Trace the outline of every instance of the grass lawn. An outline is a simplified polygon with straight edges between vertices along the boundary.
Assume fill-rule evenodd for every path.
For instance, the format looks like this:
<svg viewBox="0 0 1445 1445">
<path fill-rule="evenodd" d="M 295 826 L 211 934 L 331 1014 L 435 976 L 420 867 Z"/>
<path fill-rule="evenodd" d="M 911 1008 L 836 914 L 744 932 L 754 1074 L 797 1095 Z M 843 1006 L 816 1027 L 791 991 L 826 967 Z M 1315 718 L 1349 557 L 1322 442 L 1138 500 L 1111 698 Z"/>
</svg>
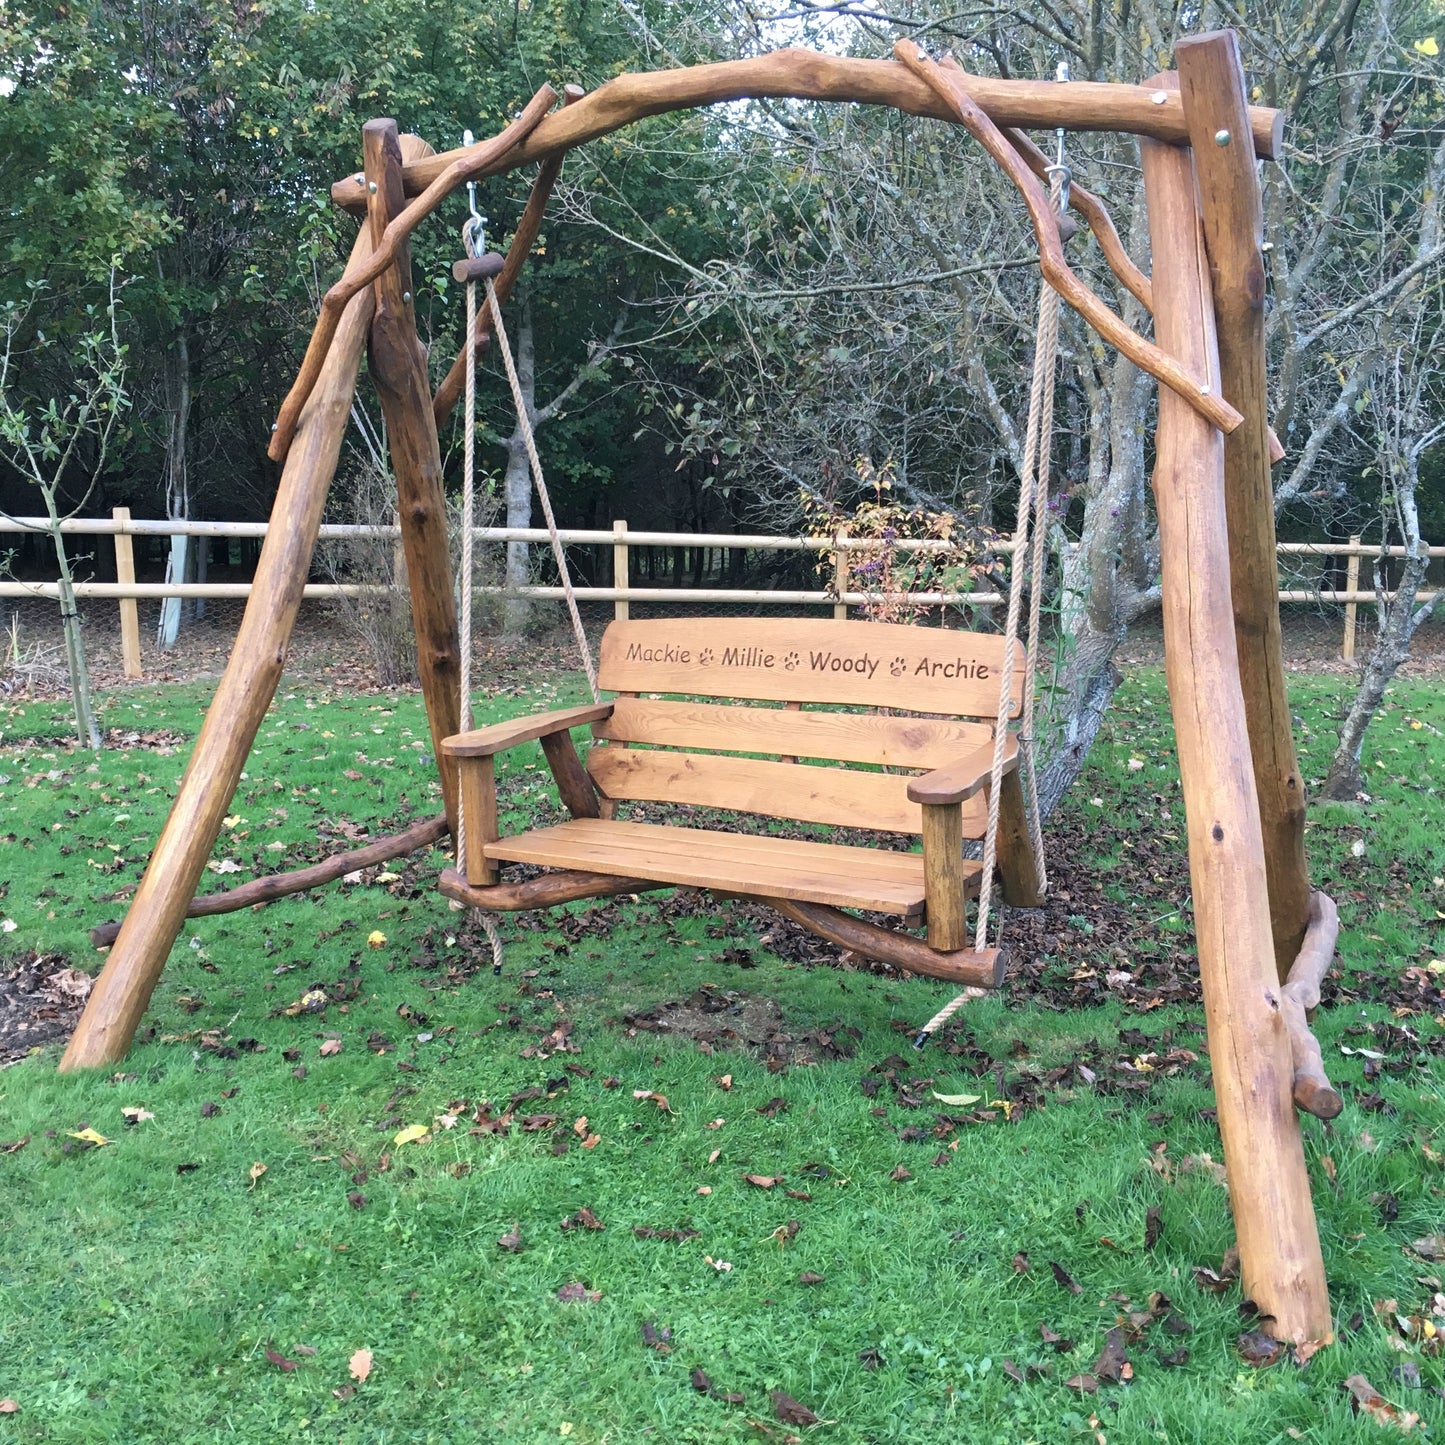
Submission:
<svg viewBox="0 0 1445 1445">
<path fill-rule="evenodd" d="M 1343 969 L 1316 1024 L 1346 1111 L 1332 1126 L 1303 1122 L 1340 1341 L 1306 1363 L 1248 1361 L 1238 1284 L 1202 1289 L 1196 1268 L 1219 1269 L 1232 1240 L 1197 997 L 1151 985 L 1189 955 L 1188 914 L 1179 904 L 1182 815 L 1160 675 L 1129 680 L 1084 777 L 1052 824 L 1070 897 L 1025 990 L 969 1006 L 953 1034 L 914 1055 L 908 1036 L 949 994 L 946 985 L 815 966 L 741 907 L 664 893 L 507 922 L 508 967 L 494 979 L 479 929 L 432 891 L 439 853 L 265 909 L 188 923 L 157 991 L 143 1038 L 115 1076 L 57 1076 L 52 1046 L 0 1073 L 0 1401 L 0 1442 L 418 1441 L 741 1441 L 1334 1442 L 1392 1431 L 1354 1413 L 1341 1382 L 1358 1372 L 1428 1429 L 1441 1429 L 1445 1269 L 1424 1237 L 1445 1233 L 1445 1116 L 1439 1076 L 1445 905 L 1445 704 L 1436 685 L 1400 682 L 1369 736 L 1371 800 L 1311 809 L 1311 867 L 1341 905 Z M 129 741 L 94 758 L 64 742 L 65 708 L 29 702 L 0 709 L 0 975 L 36 950 L 96 968 L 85 930 L 122 909 L 113 896 L 138 879 L 204 710 L 205 688 L 135 687 L 106 695 L 102 723 Z M 286 691 L 267 719 L 205 886 L 231 884 L 344 847 L 353 820 L 381 832 L 439 810 L 424 722 L 412 695 L 341 695 L 319 680 Z M 1295 678 L 1306 775 L 1322 773 L 1346 679 Z M 552 807 L 536 745 L 507 755 L 503 796 L 514 822 Z M 566 679 L 491 700 L 483 719 L 574 700 Z M 688 998 L 713 1029 L 659 1030 L 657 1007 Z M 772 1037 L 750 1050 L 728 1040 L 758 1017 Z M 1096 933 L 1104 907 L 1126 932 Z M 778 1390 L 825 1423 L 808 1426 Z"/>
</svg>

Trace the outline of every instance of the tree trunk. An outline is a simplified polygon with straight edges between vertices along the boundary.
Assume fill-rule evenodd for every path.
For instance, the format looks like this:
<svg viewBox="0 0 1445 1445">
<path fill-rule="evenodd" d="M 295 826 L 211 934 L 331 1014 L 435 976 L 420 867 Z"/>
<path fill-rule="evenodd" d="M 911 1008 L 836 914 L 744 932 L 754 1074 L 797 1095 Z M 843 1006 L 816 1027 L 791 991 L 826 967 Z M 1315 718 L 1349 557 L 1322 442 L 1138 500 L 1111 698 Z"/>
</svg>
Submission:
<svg viewBox="0 0 1445 1445">
<path fill-rule="evenodd" d="M 191 407 L 190 360 L 187 332 L 182 327 L 177 333 L 167 360 L 166 384 L 168 417 L 166 456 L 166 505 L 168 519 L 188 521 L 190 514 L 188 458 L 189 416 Z M 158 628 L 158 640 L 161 647 L 170 648 L 176 643 L 181 621 L 184 599 L 169 596 L 161 601 Z M 185 583 L 189 537 L 172 536 L 165 580 L 169 583 Z"/>
<path fill-rule="evenodd" d="M 1365 733 L 1382 702 L 1386 688 L 1409 653 L 1413 634 L 1435 609 L 1435 599 L 1418 608 L 1415 601 L 1429 566 L 1428 548 L 1420 537 L 1415 496 L 1418 477 L 1418 459 L 1410 458 L 1402 465 L 1396 508 L 1404 526 L 1407 554 L 1393 601 L 1385 603 L 1384 558 L 1375 563 L 1378 625 L 1374 643 L 1363 670 L 1359 687 L 1344 720 L 1321 796 L 1334 801 L 1354 801 L 1365 788 L 1361 758 Z"/>
<path fill-rule="evenodd" d="M 94 715 L 87 663 L 71 568 L 60 524 L 54 488 L 41 487 L 51 524 L 50 533 L 56 556 L 59 584 L 58 588 L 65 646 L 78 740 L 98 752 L 103 744 Z"/>
<path fill-rule="evenodd" d="M 532 526 L 533 485 L 528 457 L 519 423 L 509 439 L 505 483 L 507 527 L 527 528 Z M 535 393 L 536 388 L 535 337 L 530 299 L 523 297 L 516 334 L 516 370 L 523 398 L 529 414 L 536 417 Z M 523 541 L 508 541 L 504 583 L 509 589 L 527 586 L 530 579 L 529 543 Z M 507 597 L 504 606 L 504 629 L 507 634 L 520 634 L 526 631 L 531 612 L 529 600 L 521 597 Z"/>
</svg>

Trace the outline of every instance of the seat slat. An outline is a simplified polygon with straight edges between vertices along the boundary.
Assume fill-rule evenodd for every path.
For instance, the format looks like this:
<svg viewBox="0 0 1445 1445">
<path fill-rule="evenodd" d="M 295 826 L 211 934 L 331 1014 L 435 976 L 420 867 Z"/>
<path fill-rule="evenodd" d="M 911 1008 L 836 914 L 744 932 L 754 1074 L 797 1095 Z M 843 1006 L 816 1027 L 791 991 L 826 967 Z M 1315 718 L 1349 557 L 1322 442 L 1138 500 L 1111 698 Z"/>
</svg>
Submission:
<svg viewBox="0 0 1445 1445">
<path fill-rule="evenodd" d="M 992 741 L 991 725 L 946 719 L 883 716 L 879 714 L 805 711 L 672 700 L 618 699 L 611 717 L 593 725 L 594 738 L 683 749 L 705 749 L 738 753 L 758 753 L 927 770 L 944 767 Z"/>
<path fill-rule="evenodd" d="M 532 831 L 485 845 L 486 856 L 491 860 L 523 862 L 541 866 L 606 872 L 723 892 L 777 897 L 917 917 L 924 901 L 922 856 L 837 845 L 715 833 L 704 830 L 586 819 Z M 965 875 L 974 879 L 979 865 L 965 862 Z M 890 863 L 886 875 L 874 865 L 882 858 Z M 911 872 L 907 877 L 895 872 L 900 861 Z"/>
<path fill-rule="evenodd" d="M 603 636 L 598 679 L 605 690 L 812 703 L 847 703 L 894 708 L 910 712 L 986 718 L 997 717 L 1000 669 L 1007 644 L 1001 636 L 963 631 L 844 620 L 683 618 L 612 622 Z M 1013 712 L 1017 711 L 1022 679 L 1022 647 L 1017 644 Z"/>
<path fill-rule="evenodd" d="M 603 795 L 615 801 L 658 801 L 716 808 L 819 824 L 913 834 L 922 832 L 922 807 L 907 798 L 909 778 L 836 767 L 804 765 L 729 756 L 604 747 L 590 749 L 587 768 Z M 981 797 L 963 803 L 965 835 L 976 836 L 986 817 Z"/>
</svg>

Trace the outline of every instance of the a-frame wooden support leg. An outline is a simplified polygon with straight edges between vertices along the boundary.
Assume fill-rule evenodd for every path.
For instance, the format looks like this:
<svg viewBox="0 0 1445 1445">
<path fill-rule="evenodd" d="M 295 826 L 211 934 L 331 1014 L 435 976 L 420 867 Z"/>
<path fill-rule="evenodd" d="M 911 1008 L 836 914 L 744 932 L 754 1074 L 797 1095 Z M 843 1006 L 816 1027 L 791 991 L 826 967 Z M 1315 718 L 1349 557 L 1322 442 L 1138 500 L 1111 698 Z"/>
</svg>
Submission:
<svg viewBox="0 0 1445 1445">
<path fill-rule="evenodd" d="M 460 731 L 460 652 L 439 444 L 424 351 L 414 326 L 409 246 L 401 246 L 395 263 L 374 282 L 376 309 L 370 339 L 370 369 L 387 424 L 391 456 L 398 489 L 398 508 L 412 607 L 419 677 L 449 823 L 457 834 L 457 763 L 442 751 L 441 740 Z M 375 242 L 405 203 L 401 165 L 430 153 L 430 147 L 412 135 L 398 140 L 396 123 L 388 118 L 368 121 L 363 130 L 364 168 L 369 187 L 368 224 Z"/>
<path fill-rule="evenodd" d="M 1197 944 L 1218 1118 L 1240 1253 L 1243 1289 L 1259 1306 L 1269 1331 L 1286 1341 L 1325 1340 L 1332 1336 L 1329 1302 L 1299 1123 L 1291 1096 L 1293 1066 L 1276 974 L 1263 841 L 1229 590 L 1229 544 L 1224 495 L 1224 449 L 1221 435 L 1171 392 L 1160 388 L 1155 490 L 1160 540 L 1166 668 L 1185 802 Z M 1156 334 L 1161 346 L 1196 375 L 1218 377 L 1210 280 L 1197 206 L 1194 161 L 1188 150 L 1143 140 L 1142 151 L 1153 259 Z"/>
<path fill-rule="evenodd" d="M 108 1065 L 125 1056 L 183 921 L 255 738 L 279 680 L 350 411 L 358 369 L 373 311 L 372 293 L 364 290 L 347 305 L 317 384 L 304 409 L 286 461 L 245 613 L 230 659 L 205 720 L 174 803 L 114 945 L 59 1067 L 63 1071 Z M 371 236 L 363 227 L 347 267 L 358 270 L 371 254 Z"/>
<path fill-rule="evenodd" d="M 1305 795 L 1296 752 L 1283 663 L 1266 380 L 1265 321 L 1266 294 L 1261 195 L 1253 146 L 1246 143 L 1249 121 L 1246 82 L 1235 32 L 1223 31 L 1179 39 L 1177 47 L 1180 87 L 1198 175 L 1219 345 L 1219 386 L 1245 420 L 1224 442 L 1225 499 L 1229 534 L 1231 594 L 1245 709 L 1261 815 L 1277 973 L 1284 981 L 1304 940 L 1310 907 L 1310 886 L 1304 845 Z"/>
</svg>

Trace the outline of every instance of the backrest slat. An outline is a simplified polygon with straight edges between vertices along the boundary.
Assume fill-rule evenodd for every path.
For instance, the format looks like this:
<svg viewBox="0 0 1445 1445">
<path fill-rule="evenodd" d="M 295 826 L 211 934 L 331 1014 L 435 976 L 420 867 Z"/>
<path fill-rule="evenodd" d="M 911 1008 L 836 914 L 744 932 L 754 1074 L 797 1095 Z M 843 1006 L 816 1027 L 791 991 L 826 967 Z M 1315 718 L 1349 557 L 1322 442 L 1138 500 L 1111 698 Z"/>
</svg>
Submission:
<svg viewBox="0 0 1445 1445">
<path fill-rule="evenodd" d="M 605 798 L 621 801 L 657 801 L 723 809 L 804 822 L 908 834 L 922 832 L 921 806 L 906 799 L 909 777 L 722 755 L 707 755 L 603 746 L 590 749 L 586 766 Z M 982 835 L 985 814 L 981 795 L 963 803 L 965 837 Z"/>
<path fill-rule="evenodd" d="M 926 770 L 946 765 L 992 741 L 993 729 L 988 724 L 942 719 L 885 716 L 874 713 L 827 712 L 681 701 L 625 698 L 617 700 L 612 717 L 593 726 L 594 738 L 666 747 L 807 758 Z"/>
<path fill-rule="evenodd" d="M 603 636 L 599 668 L 600 685 L 610 691 L 885 707 L 910 712 L 981 718 L 997 718 L 1000 670 L 1007 645 L 1002 636 L 906 625 L 827 619 L 777 619 L 681 618 L 612 622 Z M 1017 713 L 1022 679 L 1022 647 L 1017 645 L 1011 716 Z"/>
</svg>

